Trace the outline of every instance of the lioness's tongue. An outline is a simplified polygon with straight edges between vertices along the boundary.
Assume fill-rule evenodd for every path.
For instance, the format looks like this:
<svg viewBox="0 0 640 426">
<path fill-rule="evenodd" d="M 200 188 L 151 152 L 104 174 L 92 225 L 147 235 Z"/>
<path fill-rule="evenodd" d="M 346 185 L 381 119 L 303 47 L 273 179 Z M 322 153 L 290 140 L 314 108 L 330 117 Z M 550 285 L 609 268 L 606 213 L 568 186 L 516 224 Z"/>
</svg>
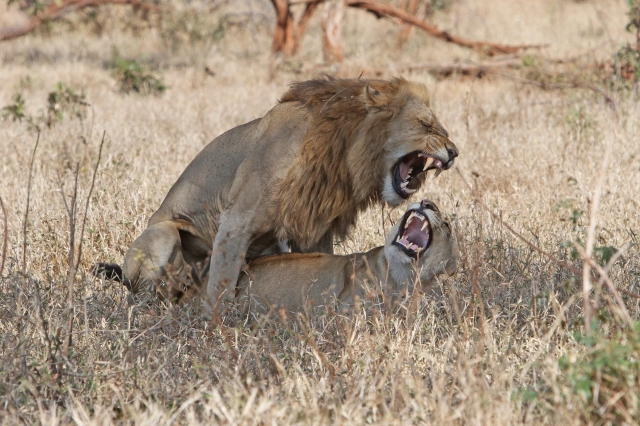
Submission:
<svg viewBox="0 0 640 426">
<path fill-rule="evenodd" d="M 421 220 L 413 216 L 409 221 L 405 228 L 403 235 L 403 239 L 407 239 L 407 240 L 421 248 L 423 248 L 427 246 L 429 239 L 429 228 L 430 226 L 428 220 Z"/>
</svg>

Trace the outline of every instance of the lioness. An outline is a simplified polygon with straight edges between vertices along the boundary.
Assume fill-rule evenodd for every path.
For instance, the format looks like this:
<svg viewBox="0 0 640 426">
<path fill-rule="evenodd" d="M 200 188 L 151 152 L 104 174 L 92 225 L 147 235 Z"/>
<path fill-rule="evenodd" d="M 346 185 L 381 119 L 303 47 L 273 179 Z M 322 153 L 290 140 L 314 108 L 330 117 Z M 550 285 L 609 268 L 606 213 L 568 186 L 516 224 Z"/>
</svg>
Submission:
<svg viewBox="0 0 640 426">
<path fill-rule="evenodd" d="M 457 270 L 458 252 L 448 223 L 443 220 L 437 207 L 427 199 L 410 205 L 407 211 L 389 232 L 385 246 L 376 247 L 368 252 L 342 256 L 314 253 L 297 254 L 293 253 L 262 257 L 250 262 L 238 281 L 238 301 L 243 311 L 253 313 L 266 313 L 269 309 L 282 307 L 291 312 L 299 312 L 314 307 L 330 304 L 337 300 L 345 308 L 354 302 L 354 296 L 364 301 L 367 296 L 366 282 L 375 289 L 382 282 L 386 300 L 398 301 L 401 295 L 411 291 L 417 277 L 425 287 L 438 275 L 444 273 L 451 275 Z"/>
<path fill-rule="evenodd" d="M 280 241 L 287 241 L 294 251 L 319 251 L 332 254 L 333 236 L 345 237 L 360 212 L 375 202 L 383 201 L 395 206 L 409 197 L 423 181 L 426 170 L 434 169 L 436 175 L 452 166 L 458 151 L 429 107 L 429 96 L 425 86 L 399 78 L 384 80 L 336 79 L 328 78 L 296 83 L 265 116 L 230 130 L 215 139 L 198 154 L 170 190 L 160 207 L 150 219 L 147 228 L 133 243 L 125 257 L 123 270 L 112 264 L 97 264 L 93 272 L 105 272 L 108 277 L 120 279 L 134 292 L 144 288 L 154 288 L 170 299 L 180 299 L 185 284 L 207 279 L 205 299 L 211 307 L 216 305 L 225 288 L 234 284 L 245 260 L 256 257 Z M 230 289 L 225 294 L 232 297 L 235 292 Z"/>
</svg>

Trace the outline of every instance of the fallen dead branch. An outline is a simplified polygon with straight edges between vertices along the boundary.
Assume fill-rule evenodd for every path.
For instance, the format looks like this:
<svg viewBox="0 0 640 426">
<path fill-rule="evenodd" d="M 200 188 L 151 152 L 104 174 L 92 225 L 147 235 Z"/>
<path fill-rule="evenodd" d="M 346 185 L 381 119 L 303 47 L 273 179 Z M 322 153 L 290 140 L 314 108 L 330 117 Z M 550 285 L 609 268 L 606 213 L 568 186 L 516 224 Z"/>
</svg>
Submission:
<svg viewBox="0 0 640 426">
<path fill-rule="evenodd" d="M 492 68 L 488 67 L 485 69 L 487 73 L 491 73 L 498 76 L 506 78 L 519 83 L 535 86 L 545 90 L 576 89 L 587 89 L 602 96 L 612 111 L 614 115 L 617 115 L 617 105 L 614 99 L 608 92 L 597 85 L 576 80 L 566 83 L 550 83 L 542 81 L 533 80 L 504 73 Z"/>
<path fill-rule="evenodd" d="M 524 49 L 544 47 L 540 45 L 506 45 L 482 41 L 475 41 L 450 34 L 446 31 L 442 30 L 411 14 L 390 5 L 380 3 L 374 0 L 348 0 L 346 6 L 362 9 L 372 13 L 379 18 L 387 16 L 399 19 L 407 23 L 418 27 L 430 34 L 430 35 L 458 45 L 481 51 L 489 56 L 493 56 L 501 54 L 512 54 L 517 53 Z"/>
<path fill-rule="evenodd" d="M 477 63 L 471 62 L 449 63 L 430 62 L 407 64 L 400 66 L 398 70 L 407 71 L 423 70 L 440 77 L 447 77 L 455 74 L 479 78 L 485 75 L 490 71 L 495 71 L 504 68 L 515 68 L 522 65 L 522 60 L 518 58 L 510 58 L 507 60 L 500 60 L 488 61 Z"/>
<path fill-rule="evenodd" d="M 25 35 L 39 27 L 45 23 L 57 20 L 72 12 L 89 7 L 96 7 L 105 4 L 112 4 L 129 5 L 140 10 L 157 12 L 161 9 L 156 5 L 135 0 L 68 0 L 61 2 L 56 2 L 45 8 L 42 12 L 35 16 L 33 16 L 24 24 L 4 29 L 0 29 L 0 41 L 10 40 Z"/>
</svg>

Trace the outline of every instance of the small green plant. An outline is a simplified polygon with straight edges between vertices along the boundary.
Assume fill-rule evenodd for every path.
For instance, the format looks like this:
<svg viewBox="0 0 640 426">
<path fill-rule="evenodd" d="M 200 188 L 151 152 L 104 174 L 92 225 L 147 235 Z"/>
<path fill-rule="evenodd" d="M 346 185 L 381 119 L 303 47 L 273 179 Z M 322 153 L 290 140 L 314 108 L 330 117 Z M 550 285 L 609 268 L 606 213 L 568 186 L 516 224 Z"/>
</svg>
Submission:
<svg viewBox="0 0 640 426">
<path fill-rule="evenodd" d="M 86 97 L 84 93 L 79 93 L 60 82 L 56 84 L 54 90 L 48 94 L 45 122 L 49 128 L 56 122 L 62 121 L 65 113 L 82 120 L 86 115 L 86 110 L 89 105 L 86 101 Z"/>
<path fill-rule="evenodd" d="M 635 49 L 628 45 L 621 48 L 616 54 L 616 58 L 620 65 L 620 76 L 625 83 L 629 86 L 633 85 L 640 81 L 640 50 Z"/>
<path fill-rule="evenodd" d="M 614 63 L 608 62 L 603 63 L 601 67 L 604 71 L 604 80 L 613 88 L 632 89 L 640 80 L 640 0 L 626 0 L 629 8 L 627 15 L 630 19 L 625 29 L 630 32 L 635 32 L 636 41 L 635 46 L 628 44 L 620 48 L 614 55 Z"/>
<path fill-rule="evenodd" d="M 7 7 L 13 4 L 17 4 L 20 10 L 30 15 L 34 16 L 45 9 L 47 5 L 46 1 L 36 0 L 7 0 Z"/>
<path fill-rule="evenodd" d="M 628 16 L 629 18 L 629 22 L 626 27 L 627 31 L 631 32 L 635 30 L 636 40 L 636 52 L 640 51 L 640 0 L 626 0 L 629 8 Z"/>
<path fill-rule="evenodd" d="M 10 118 L 14 121 L 21 121 L 27 117 L 25 114 L 25 101 L 21 94 L 20 93 L 13 95 L 13 104 L 7 105 L 0 110 L 4 120 Z"/>
<path fill-rule="evenodd" d="M 576 334 L 575 338 L 585 351 L 582 355 L 565 355 L 559 359 L 558 364 L 563 373 L 571 395 L 564 395 L 569 398 L 576 396 L 585 406 L 585 415 L 592 421 L 599 422 L 611 422 L 615 424 L 631 424 L 635 423 L 632 419 L 637 418 L 640 408 L 640 397 L 639 393 L 640 377 L 640 322 L 636 322 L 634 329 L 625 331 L 609 339 L 597 333 L 590 337 Z"/>
<path fill-rule="evenodd" d="M 112 67 L 112 74 L 118 83 L 120 92 L 128 94 L 132 92 L 144 95 L 161 95 L 167 88 L 160 78 L 155 76 L 138 62 L 133 59 L 127 59 L 121 58 L 117 52 L 114 55 L 114 59 Z"/>
</svg>

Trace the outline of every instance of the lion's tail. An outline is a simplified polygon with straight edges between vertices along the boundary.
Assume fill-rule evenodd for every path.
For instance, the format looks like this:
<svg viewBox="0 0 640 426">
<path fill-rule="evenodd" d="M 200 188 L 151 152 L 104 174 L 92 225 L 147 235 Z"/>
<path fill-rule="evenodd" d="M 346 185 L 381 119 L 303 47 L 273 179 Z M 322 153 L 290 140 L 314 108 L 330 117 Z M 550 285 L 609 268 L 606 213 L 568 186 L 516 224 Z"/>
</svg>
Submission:
<svg viewBox="0 0 640 426">
<path fill-rule="evenodd" d="M 124 285 L 131 290 L 131 281 L 127 278 L 125 278 L 121 266 L 113 263 L 105 263 L 101 262 L 93 265 L 91 269 L 91 273 L 96 277 L 115 281 L 120 282 Z"/>
</svg>

